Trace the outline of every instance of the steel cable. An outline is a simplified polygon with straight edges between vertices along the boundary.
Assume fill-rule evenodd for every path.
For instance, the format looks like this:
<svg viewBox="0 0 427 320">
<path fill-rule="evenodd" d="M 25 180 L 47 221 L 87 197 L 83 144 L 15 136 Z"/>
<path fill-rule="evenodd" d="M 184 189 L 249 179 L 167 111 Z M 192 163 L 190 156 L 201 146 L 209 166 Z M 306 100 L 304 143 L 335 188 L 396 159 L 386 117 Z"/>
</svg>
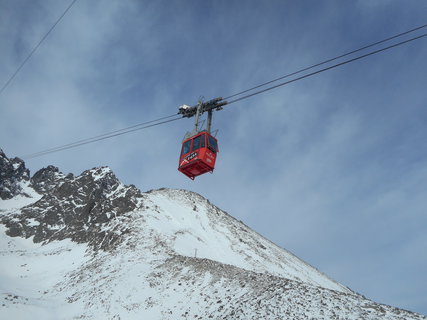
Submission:
<svg viewBox="0 0 427 320">
<path fill-rule="evenodd" d="M 62 19 L 75 3 L 78 0 L 73 0 L 70 4 L 56 21 L 53 25 L 37 44 L 17 69 L 6 82 L 2 87 L 0 90 L 0 96 L 3 92 L 13 80 L 20 71 L 40 46 L 42 43 L 48 36 Z"/>
<path fill-rule="evenodd" d="M 257 95 L 271 90 L 297 81 L 323 72 L 361 59 L 396 47 L 422 38 L 427 36 L 427 33 L 426 33 L 419 36 L 388 46 L 368 53 L 351 59 L 345 61 L 310 73 L 279 84 L 273 86 L 244 96 L 227 102 L 228 105 L 248 98 Z"/>
<path fill-rule="evenodd" d="M 174 114 L 176 118 L 157 122 L 163 119 L 171 118 L 172 116 L 163 117 L 158 119 L 142 123 L 137 125 L 114 131 L 108 133 L 85 139 L 72 143 L 60 146 L 42 151 L 22 156 L 25 159 L 29 159 L 41 156 L 52 153 L 69 149 L 99 141 L 118 136 L 132 132 L 145 129 L 159 125 L 171 122 L 182 119 L 182 116 L 178 116 Z"/>
<path fill-rule="evenodd" d="M 288 74 L 261 84 L 229 96 L 223 99 L 226 100 L 231 98 L 242 94 L 259 88 L 272 83 L 292 76 L 311 69 L 339 59 L 344 57 L 377 45 L 391 40 L 427 27 L 427 24 L 420 26 L 407 31 L 395 35 L 360 48 L 346 53 L 338 56 L 310 66 Z"/>
</svg>

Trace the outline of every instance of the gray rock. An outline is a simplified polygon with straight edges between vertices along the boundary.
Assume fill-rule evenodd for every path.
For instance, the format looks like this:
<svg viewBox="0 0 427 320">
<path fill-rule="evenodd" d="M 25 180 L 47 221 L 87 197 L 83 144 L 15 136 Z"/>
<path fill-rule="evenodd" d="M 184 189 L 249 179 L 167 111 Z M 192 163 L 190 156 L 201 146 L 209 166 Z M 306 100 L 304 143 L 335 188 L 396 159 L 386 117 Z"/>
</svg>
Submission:
<svg viewBox="0 0 427 320">
<path fill-rule="evenodd" d="M 47 193 L 53 190 L 60 182 L 67 177 L 61 172 L 59 170 L 56 166 L 49 165 L 49 166 L 38 171 L 31 177 L 30 182 L 30 186 L 37 192 L 41 194 Z"/>
<path fill-rule="evenodd" d="M 31 186 L 38 192 L 45 195 L 38 201 L 23 208 L 17 213 L 8 214 L 1 218 L 1 222 L 8 228 L 7 232 L 8 236 L 19 236 L 27 238 L 33 236 L 33 242 L 47 242 L 69 238 L 73 241 L 80 243 L 86 242 L 94 247 L 106 250 L 111 249 L 115 243 L 120 242 L 122 232 L 103 231 L 103 226 L 115 217 L 120 216 L 135 209 L 142 194 L 135 186 L 126 186 L 122 184 L 108 167 L 95 168 L 85 171 L 77 177 L 62 174 L 56 167 L 50 166 L 38 171 L 31 179 Z"/>
<path fill-rule="evenodd" d="M 17 157 L 10 159 L 6 156 L 2 149 L 0 149 L 0 199 L 5 200 L 10 199 L 19 194 L 23 193 L 22 186 L 21 187 L 22 182 L 27 182 L 30 178 L 30 171 L 26 168 L 23 160 Z"/>
</svg>

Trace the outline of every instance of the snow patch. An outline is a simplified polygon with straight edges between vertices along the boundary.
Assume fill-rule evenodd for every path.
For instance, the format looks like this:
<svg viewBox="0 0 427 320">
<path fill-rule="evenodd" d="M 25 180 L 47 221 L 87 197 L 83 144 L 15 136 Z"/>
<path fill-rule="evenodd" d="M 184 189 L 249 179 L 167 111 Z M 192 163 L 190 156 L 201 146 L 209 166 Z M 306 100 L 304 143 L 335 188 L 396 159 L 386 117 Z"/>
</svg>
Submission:
<svg viewBox="0 0 427 320">
<path fill-rule="evenodd" d="M 34 189 L 29 186 L 29 182 L 20 182 L 22 190 L 21 194 L 18 195 L 11 199 L 5 200 L 0 200 L 0 211 L 5 211 L 9 210 L 18 209 L 31 204 L 41 199 L 42 195 L 38 194 Z"/>
<path fill-rule="evenodd" d="M 112 170 L 108 167 L 100 167 L 102 168 L 97 168 L 97 169 L 92 171 L 91 173 L 93 178 L 94 178 L 94 181 L 97 181 L 101 179 L 107 175 L 107 174 L 112 172 Z"/>
</svg>

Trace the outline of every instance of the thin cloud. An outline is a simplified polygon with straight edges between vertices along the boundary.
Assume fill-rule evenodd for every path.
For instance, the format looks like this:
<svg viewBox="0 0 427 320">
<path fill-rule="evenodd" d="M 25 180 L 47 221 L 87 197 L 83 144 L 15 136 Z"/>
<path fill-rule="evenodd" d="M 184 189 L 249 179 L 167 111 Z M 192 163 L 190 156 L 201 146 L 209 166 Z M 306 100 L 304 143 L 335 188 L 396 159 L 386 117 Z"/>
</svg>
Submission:
<svg viewBox="0 0 427 320">
<path fill-rule="evenodd" d="M 180 143 L 185 132 L 192 129 L 194 119 L 184 119 L 171 124 L 31 160 L 27 163 L 33 172 L 50 164 L 58 165 L 62 171 L 77 173 L 94 166 L 109 165 L 125 184 L 133 183 L 143 190 L 160 187 L 186 188 L 198 192 L 266 236 L 338 280 L 375 300 L 420 312 L 427 312 L 419 297 L 427 295 L 420 284 L 425 276 L 420 271 L 426 265 L 425 235 L 421 230 L 426 221 L 423 215 L 427 187 L 425 110 L 425 45 L 420 42 L 270 92 L 229 106 L 214 114 L 214 127 L 220 129 L 218 136 L 220 149 L 216 171 L 191 181 L 177 172 Z M 413 27 L 423 19 L 421 7 L 410 8 L 396 1 L 387 7 L 332 2 L 315 4 L 303 1 L 296 3 L 275 1 L 267 3 L 234 1 L 220 2 L 125 2 L 79 1 L 0 99 L 0 145 L 9 157 L 34 152 L 174 113 L 179 105 L 196 103 L 201 94 L 207 99 L 221 95 L 226 96 L 303 67 Z M 33 4 L 32 10 L 23 10 L 18 2 L 2 3 L 0 23 L 1 51 L 0 80 L 5 77 L 46 30 L 63 7 L 63 3 L 50 1 Z"/>
</svg>

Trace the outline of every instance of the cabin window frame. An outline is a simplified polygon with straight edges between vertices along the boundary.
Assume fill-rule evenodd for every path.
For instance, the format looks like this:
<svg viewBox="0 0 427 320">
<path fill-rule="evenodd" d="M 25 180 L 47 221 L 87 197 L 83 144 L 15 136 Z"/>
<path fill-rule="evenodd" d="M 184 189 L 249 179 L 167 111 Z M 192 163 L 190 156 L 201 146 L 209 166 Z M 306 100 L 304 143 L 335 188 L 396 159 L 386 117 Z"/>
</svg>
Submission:
<svg viewBox="0 0 427 320">
<path fill-rule="evenodd" d="M 181 155 L 184 155 L 190 152 L 192 148 L 192 139 L 190 139 L 188 140 L 183 143 Z M 185 152 L 187 145 L 188 147 L 188 148 L 187 152 Z"/>
<path fill-rule="evenodd" d="M 192 146 L 191 150 L 194 151 L 201 148 L 201 135 L 197 136 L 192 139 Z M 196 141 L 197 143 L 197 148 L 196 145 Z"/>
<path fill-rule="evenodd" d="M 214 152 L 218 152 L 218 148 L 217 141 L 212 136 L 208 136 L 208 148 Z"/>
</svg>

